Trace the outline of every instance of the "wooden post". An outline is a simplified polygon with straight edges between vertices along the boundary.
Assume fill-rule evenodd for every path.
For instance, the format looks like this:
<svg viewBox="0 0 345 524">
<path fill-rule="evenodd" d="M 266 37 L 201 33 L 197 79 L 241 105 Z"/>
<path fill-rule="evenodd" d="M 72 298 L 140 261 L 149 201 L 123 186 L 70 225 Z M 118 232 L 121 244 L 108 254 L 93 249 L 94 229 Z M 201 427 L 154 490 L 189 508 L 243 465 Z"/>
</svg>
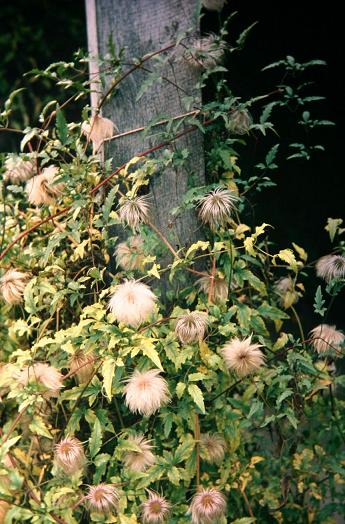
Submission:
<svg viewBox="0 0 345 524">
<path fill-rule="evenodd" d="M 90 18 L 93 12 L 92 5 L 95 1 L 97 25 L 98 47 L 100 58 L 108 53 L 108 44 L 111 37 L 117 51 L 125 47 L 125 60 L 129 65 L 135 59 L 160 49 L 176 40 L 176 35 L 192 27 L 194 36 L 199 33 L 198 8 L 198 0 L 86 0 L 88 26 L 92 25 Z M 120 84 L 115 96 L 110 99 L 102 108 L 103 115 L 113 120 L 121 133 L 146 125 L 151 119 L 160 115 L 168 115 L 174 117 L 189 110 L 184 103 L 183 99 L 187 93 L 194 97 L 196 107 L 200 102 L 202 92 L 194 87 L 200 75 L 185 59 L 173 60 L 174 50 L 170 51 L 171 59 L 165 68 L 164 75 L 169 81 L 164 80 L 154 83 L 139 101 L 135 101 L 140 87 L 150 73 L 140 69 L 131 74 Z M 199 226 L 194 211 L 189 211 L 177 218 L 171 214 L 171 210 L 180 204 L 181 198 L 186 191 L 188 177 L 193 177 L 193 185 L 202 185 L 205 179 L 203 135 L 198 130 L 168 146 L 177 150 L 187 149 L 190 153 L 185 168 L 168 168 L 154 175 L 151 186 L 153 222 L 176 249 L 190 244 L 199 236 L 197 230 Z M 151 140 L 144 140 L 141 132 L 117 138 L 117 140 L 106 145 L 106 157 L 113 157 L 115 167 L 129 160 L 137 153 L 156 144 Z M 145 65 L 148 69 L 153 69 L 153 62 L 148 61 Z M 109 84 L 104 88 L 105 93 L 113 78 L 108 74 Z M 88 30 L 89 44 L 92 39 Z"/>
</svg>

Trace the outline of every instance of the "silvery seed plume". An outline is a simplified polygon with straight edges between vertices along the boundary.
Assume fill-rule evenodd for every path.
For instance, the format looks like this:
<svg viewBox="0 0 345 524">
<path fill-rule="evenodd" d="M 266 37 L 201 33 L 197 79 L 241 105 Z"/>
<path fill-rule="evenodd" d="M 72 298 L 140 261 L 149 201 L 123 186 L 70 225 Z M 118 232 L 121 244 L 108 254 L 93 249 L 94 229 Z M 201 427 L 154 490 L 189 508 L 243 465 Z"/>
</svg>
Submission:
<svg viewBox="0 0 345 524">
<path fill-rule="evenodd" d="M 218 489 L 212 488 L 199 488 L 198 492 L 194 495 L 189 508 L 189 513 L 191 514 L 192 524 L 215 524 L 218 520 L 224 516 L 226 509 L 226 500 L 223 494 Z"/>
<path fill-rule="evenodd" d="M 235 209 L 235 203 L 237 202 L 238 198 L 232 191 L 219 187 L 214 190 L 206 194 L 204 197 L 200 198 L 198 206 L 199 208 L 199 217 L 204 224 L 208 224 L 212 230 L 214 230 L 221 226 L 225 226 L 228 222 L 232 213 Z"/>
<path fill-rule="evenodd" d="M 328 283 L 335 278 L 336 280 L 345 278 L 345 257 L 341 255 L 327 255 L 322 257 L 317 261 L 316 266 L 316 270 L 317 276 L 324 279 Z"/>
<path fill-rule="evenodd" d="M 320 324 L 311 330 L 311 343 L 314 349 L 320 354 L 324 353 L 332 349 L 338 352 L 340 348 L 344 342 L 345 338 L 344 334 L 333 326 L 326 324 Z"/>
<path fill-rule="evenodd" d="M 150 209 L 148 195 L 142 196 L 131 198 L 127 198 L 121 206 L 119 210 L 119 217 L 121 221 L 124 225 L 128 225 L 134 231 L 138 230 L 140 224 L 145 223 L 149 220 L 149 215 Z"/>
<path fill-rule="evenodd" d="M 186 314 L 178 318 L 175 328 L 175 333 L 179 339 L 183 344 L 189 344 L 203 339 L 208 325 L 207 313 L 199 311 L 194 311 Z"/>
<path fill-rule="evenodd" d="M 225 47 L 225 42 L 221 41 L 216 35 L 211 34 L 204 37 L 191 39 L 188 48 L 184 53 L 184 57 L 190 65 L 197 69 L 212 70 L 223 58 Z"/>
</svg>

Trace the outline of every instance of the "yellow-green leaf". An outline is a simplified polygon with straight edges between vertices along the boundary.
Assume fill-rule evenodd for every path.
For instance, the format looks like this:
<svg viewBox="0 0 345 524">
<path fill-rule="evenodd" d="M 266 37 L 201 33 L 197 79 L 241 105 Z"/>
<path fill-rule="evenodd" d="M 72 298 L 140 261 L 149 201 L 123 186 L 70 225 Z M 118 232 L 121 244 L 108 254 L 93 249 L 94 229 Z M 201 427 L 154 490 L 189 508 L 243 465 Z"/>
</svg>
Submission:
<svg viewBox="0 0 345 524">
<path fill-rule="evenodd" d="M 203 394 L 200 388 L 195 384 L 190 384 L 188 387 L 188 391 L 193 400 L 198 407 L 201 411 L 203 413 L 205 413 L 205 409 L 204 402 Z"/>
<path fill-rule="evenodd" d="M 107 357 L 103 363 L 102 365 L 103 385 L 104 390 L 107 397 L 110 402 L 112 398 L 112 381 L 114 376 L 115 370 L 115 359 L 111 357 Z"/>
</svg>

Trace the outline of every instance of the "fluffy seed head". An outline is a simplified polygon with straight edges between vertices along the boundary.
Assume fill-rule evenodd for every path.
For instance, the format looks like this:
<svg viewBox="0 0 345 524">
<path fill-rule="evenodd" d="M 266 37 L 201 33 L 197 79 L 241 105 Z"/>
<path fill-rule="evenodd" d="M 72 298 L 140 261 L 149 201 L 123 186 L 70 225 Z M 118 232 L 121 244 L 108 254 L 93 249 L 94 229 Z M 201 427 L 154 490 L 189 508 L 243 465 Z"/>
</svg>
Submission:
<svg viewBox="0 0 345 524">
<path fill-rule="evenodd" d="M 212 463 L 219 463 L 223 460 L 225 453 L 227 447 L 224 438 L 220 435 L 215 433 L 215 434 L 206 433 L 201 435 L 201 455 L 203 459 L 207 462 Z"/>
<path fill-rule="evenodd" d="M 29 278 L 29 274 L 21 272 L 16 269 L 10 269 L 4 274 L 0 280 L 0 290 L 4 300 L 9 304 L 16 304 L 21 302 L 23 298 L 23 293 Z"/>
<path fill-rule="evenodd" d="M 65 473 L 69 474 L 73 474 L 79 470 L 82 469 L 85 463 L 85 457 L 82 443 L 78 439 L 74 437 L 66 437 L 59 442 L 55 447 L 55 451 L 54 456 L 56 463 Z"/>
<path fill-rule="evenodd" d="M 34 160 L 26 160 L 16 155 L 12 155 L 6 159 L 5 164 L 6 171 L 3 176 L 4 181 L 13 183 L 14 184 L 18 184 L 29 179 L 34 175 L 36 168 Z"/>
<path fill-rule="evenodd" d="M 341 255 L 327 255 L 322 257 L 317 261 L 316 266 L 316 270 L 317 276 L 324 279 L 328 283 L 334 279 L 341 279 L 345 278 L 345 257 Z"/>
<path fill-rule="evenodd" d="M 203 339 L 207 328 L 208 323 L 207 314 L 203 312 L 199 311 L 194 311 L 179 317 L 176 323 L 175 333 L 180 340 L 182 344 L 188 344 L 193 342 L 198 341 Z"/>
<path fill-rule="evenodd" d="M 147 285 L 142 283 L 131 280 L 117 286 L 109 302 L 109 309 L 116 319 L 117 321 L 137 327 L 148 319 L 154 310 L 154 305 L 157 298 Z"/>
<path fill-rule="evenodd" d="M 91 510 L 101 513 L 108 513 L 117 507 L 119 498 L 118 490 L 113 485 L 109 484 L 102 484 L 104 483 L 93 486 L 90 486 L 87 494 L 86 499 Z"/>
<path fill-rule="evenodd" d="M 128 441 L 136 446 L 139 450 L 131 450 L 126 452 L 124 456 L 124 462 L 127 467 L 131 470 L 137 472 L 142 472 L 153 465 L 155 462 L 155 456 L 152 452 L 153 446 L 151 445 L 149 440 L 145 439 L 145 435 L 139 434 L 137 435 L 128 437 Z"/>
<path fill-rule="evenodd" d="M 220 62 L 223 57 L 225 48 L 225 43 L 219 39 L 216 35 L 211 34 L 201 38 L 193 38 L 190 43 L 188 50 L 185 51 L 184 58 L 194 67 L 198 69 L 212 69 Z"/>
<path fill-rule="evenodd" d="M 127 198 L 121 206 L 119 210 L 119 217 L 122 223 L 131 227 L 133 231 L 138 230 L 140 224 L 148 221 L 150 209 L 148 197 L 147 194 L 143 196 L 139 196 L 132 198 Z"/>
<path fill-rule="evenodd" d="M 274 289 L 275 293 L 278 295 L 280 304 L 282 308 L 288 309 L 289 307 L 297 302 L 299 298 L 294 286 L 293 280 L 289 276 L 280 278 L 275 284 Z"/>
<path fill-rule="evenodd" d="M 42 385 L 48 390 L 44 396 L 49 397 L 58 395 L 59 391 L 63 386 L 63 375 L 55 368 L 45 363 L 36 363 L 30 366 L 26 366 L 19 372 L 18 379 L 19 384 L 25 386 L 29 384 L 34 382 L 38 383 Z"/>
<path fill-rule="evenodd" d="M 143 270 L 143 261 L 145 258 L 144 247 L 144 243 L 141 237 L 137 235 L 129 238 L 124 242 L 119 243 L 115 249 L 116 259 L 117 265 L 126 271 L 135 270 Z"/>
<path fill-rule="evenodd" d="M 96 114 L 92 117 L 90 121 L 84 122 L 82 125 L 82 132 L 88 139 L 92 141 L 93 145 L 93 153 L 95 154 L 103 143 L 103 141 L 113 136 L 115 127 L 114 123 L 109 119 L 100 116 Z"/>
<path fill-rule="evenodd" d="M 131 377 L 127 380 L 127 384 L 124 389 L 126 404 L 131 412 L 135 413 L 137 412 L 146 416 L 150 416 L 168 402 L 170 397 L 167 383 L 160 375 L 161 371 L 158 369 L 152 369 L 147 371 L 142 372 L 135 370 Z"/>
<path fill-rule="evenodd" d="M 208 193 L 199 200 L 199 217 L 204 224 L 207 224 L 214 230 L 221 226 L 225 226 L 235 208 L 235 202 L 239 199 L 232 191 L 218 187 L 214 190 Z"/>
<path fill-rule="evenodd" d="M 312 347 L 320 354 L 332 349 L 338 351 L 340 347 L 343 344 L 345 337 L 343 333 L 337 330 L 335 326 L 331 326 L 326 324 L 320 324 L 310 331 Z"/>
<path fill-rule="evenodd" d="M 81 349 L 79 349 L 71 356 L 70 361 L 70 372 L 76 374 L 77 380 L 79 384 L 86 383 L 90 380 L 94 373 L 95 367 L 94 365 L 95 359 L 93 352 L 86 353 Z"/>
<path fill-rule="evenodd" d="M 202 6 L 211 11 L 216 11 L 220 12 L 223 8 L 225 4 L 226 0 L 202 0 Z"/>
<path fill-rule="evenodd" d="M 239 135 L 243 135 L 248 133 L 251 125 L 252 121 L 251 117 L 248 111 L 244 109 L 238 109 L 232 111 L 230 115 L 229 124 L 228 128 L 231 133 Z"/>
<path fill-rule="evenodd" d="M 41 174 L 35 176 L 28 181 L 26 185 L 26 192 L 30 203 L 34 205 L 46 204 L 47 205 L 53 204 L 58 196 L 60 196 L 64 188 L 64 183 L 57 183 L 59 168 L 53 165 L 43 169 Z"/>
<path fill-rule="evenodd" d="M 214 278 L 213 289 L 213 298 L 215 302 L 226 302 L 228 295 L 228 282 L 224 278 L 216 277 Z M 210 277 L 204 276 L 197 280 L 201 291 L 208 295 L 210 290 L 211 282 L 211 274 Z"/>
<path fill-rule="evenodd" d="M 147 500 L 143 503 L 141 507 L 142 518 L 144 524 L 159 524 L 163 522 L 167 517 L 170 511 L 171 505 L 165 498 L 150 490 L 147 491 L 149 495 Z"/>
<path fill-rule="evenodd" d="M 265 356 L 259 348 L 263 345 L 252 343 L 252 335 L 247 338 L 242 340 L 237 337 L 234 338 L 222 348 L 222 352 L 225 363 L 228 369 L 235 371 L 240 376 L 245 376 L 255 372 L 264 364 Z"/>
<path fill-rule="evenodd" d="M 224 495 L 218 490 L 214 488 L 202 488 L 194 495 L 188 512 L 191 514 L 193 524 L 213 524 L 224 515 L 226 508 L 226 501 Z"/>
</svg>

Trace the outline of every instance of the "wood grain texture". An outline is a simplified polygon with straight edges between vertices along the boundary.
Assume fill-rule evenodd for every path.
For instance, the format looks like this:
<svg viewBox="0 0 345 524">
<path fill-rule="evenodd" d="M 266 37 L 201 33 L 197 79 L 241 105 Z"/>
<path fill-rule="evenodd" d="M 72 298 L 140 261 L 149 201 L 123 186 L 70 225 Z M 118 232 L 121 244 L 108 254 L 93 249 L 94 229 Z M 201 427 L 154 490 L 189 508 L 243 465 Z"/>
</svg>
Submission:
<svg viewBox="0 0 345 524">
<path fill-rule="evenodd" d="M 108 53 L 107 45 L 111 34 L 117 50 L 126 47 L 126 62 L 132 63 L 133 59 L 158 50 L 175 41 L 178 32 L 193 28 L 194 35 L 198 33 L 197 0 L 97 0 L 97 16 L 99 51 L 101 57 Z M 186 190 L 188 176 L 193 176 L 194 185 L 204 184 L 205 176 L 203 135 L 197 130 L 168 147 L 179 149 L 187 148 L 190 155 L 184 168 L 168 169 L 156 174 L 150 186 L 150 192 L 152 196 L 152 217 L 155 224 L 169 240 L 175 248 L 186 246 L 195 241 L 199 226 L 194 211 L 189 211 L 177 219 L 170 213 L 171 209 L 177 206 Z M 103 115 L 113 120 L 121 132 L 142 126 L 158 115 L 169 115 L 173 117 L 187 111 L 183 103 L 184 92 L 167 81 L 155 83 L 138 102 L 136 98 L 141 85 L 149 73 L 138 69 L 121 83 L 116 94 L 103 108 Z M 156 144 L 157 140 L 143 140 L 142 132 L 115 140 L 107 146 L 106 155 L 113 158 L 115 167 L 127 161 L 137 153 Z M 194 87 L 198 80 L 198 73 L 184 60 L 171 59 L 164 69 L 165 76 L 195 98 L 196 104 L 200 101 L 201 93 Z M 151 70 L 154 66 L 154 62 L 149 61 L 144 65 Z M 113 79 L 109 78 L 109 84 L 105 88 L 105 92 Z"/>
</svg>

